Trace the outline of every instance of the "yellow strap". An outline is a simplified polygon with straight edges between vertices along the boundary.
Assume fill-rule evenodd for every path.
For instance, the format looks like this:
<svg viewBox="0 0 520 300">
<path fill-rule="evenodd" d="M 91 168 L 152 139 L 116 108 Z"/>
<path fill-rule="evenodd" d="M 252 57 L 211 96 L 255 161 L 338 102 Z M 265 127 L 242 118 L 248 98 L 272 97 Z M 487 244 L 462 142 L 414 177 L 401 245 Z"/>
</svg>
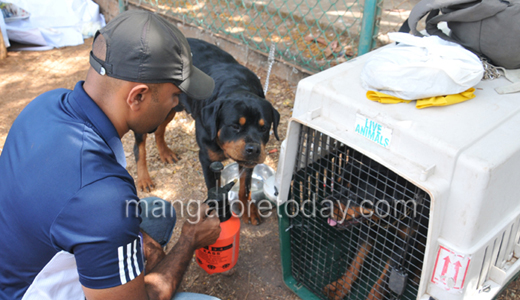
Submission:
<svg viewBox="0 0 520 300">
<path fill-rule="evenodd" d="M 421 99 L 417 100 L 416 104 L 416 108 L 420 109 L 435 106 L 445 106 L 460 103 L 471 99 L 475 97 L 474 93 L 475 89 L 471 88 L 461 93 L 450 95 L 433 97 L 429 98 Z"/>
<path fill-rule="evenodd" d="M 411 100 L 405 100 L 389 95 L 380 92 L 372 91 L 368 91 L 366 94 L 367 98 L 370 100 L 385 104 L 407 103 L 411 102 Z"/>
<path fill-rule="evenodd" d="M 471 99 L 475 97 L 474 92 L 476 88 L 471 88 L 461 93 L 457 94 L 420 99 L 416 100 L 416 108 L 420 109 L 435 106 L 443 106 L 450 105 L 463 102 Z M 406 100 L 393 96 L 384 93 L 373 91 L 367 91 L 366 95 L 368 99 L 374 101 L 385 104 L 408 103 L 413 100 Z"/>
</svg>

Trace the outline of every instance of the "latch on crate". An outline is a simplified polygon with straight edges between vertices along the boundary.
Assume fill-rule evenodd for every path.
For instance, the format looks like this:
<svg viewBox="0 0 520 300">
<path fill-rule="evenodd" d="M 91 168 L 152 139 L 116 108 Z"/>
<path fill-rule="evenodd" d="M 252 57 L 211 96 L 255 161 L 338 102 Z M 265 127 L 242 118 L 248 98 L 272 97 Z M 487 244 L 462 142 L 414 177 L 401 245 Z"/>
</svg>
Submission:
<svg viewBox="0 0 520 300">
<path fill-rule="evenodd" d="M 408 274 L 405 270 L 400 267 L 394 267 L 391 271 L 388 284 L 390 290 L 399 296 L 403 294 L 406 288 L 408 278 Z"/>
</svg>

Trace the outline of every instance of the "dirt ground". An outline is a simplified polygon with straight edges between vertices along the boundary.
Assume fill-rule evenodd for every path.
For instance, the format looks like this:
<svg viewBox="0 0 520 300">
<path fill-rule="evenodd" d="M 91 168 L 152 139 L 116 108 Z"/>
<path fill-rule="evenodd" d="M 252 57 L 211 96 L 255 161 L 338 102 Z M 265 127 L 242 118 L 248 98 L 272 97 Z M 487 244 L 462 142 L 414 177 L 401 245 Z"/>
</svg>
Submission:
<svg viewBox="0 0 520 300">
<path fill-rule="evenodd" d="M 181 290 L 208 294 L 224 299 L 254 300 L 269 299 L 300 299 L 284 285 L 281 270 L 277 215 L 274 213 L 259 226 L 241 225 L 240 256 L 233 275 L 208 275 L 193 261 L 184 278 Z M 40 52 L 9 52 L 7 60 L 0 60 L 0 145 L 0 155 L 10 127 L 18 114 L 32 99 L 43 92 L 57 88 L 65 88 L 72 89 L 77 81 L 84 79 L 88 66 L 88 56 L 92 39 L 87 39 L 83 45 Z M 149 170 L 157 188 L 151 192 L 139 192 L 140 198 L 153 195 L 172 201 L 179 200 L 184 201 L 205 199 L 206 190 L 197 154 L 198 148 L 194 136 L 194 121 L 184 113 L 179 113 L 169 127 L 166 134 L 166 140 L 172 150 L 181 156 L 181 161 L 172 165 L 161 163 L 155 146 L 153 135 L 149 135 L 147 146 Z M 279 111 L 282 117 L 278 132 L 282 141 L 285 137 L 286 130 L 294 98 L 295 87 L 282 80 L 271 77 L 267 97 Z M 133 133 L 128 133 L 123 139 L 129 173 L 135 177 L 136 169 L 132 151 L 133 143 Z M 507 300 L 520 299 L 520 284 L 517 280 L 498 296 L 498 300 Z M 266 163 L 275 169 L 278 161 L 278 151 L 267 157 Z M 266 150 L 278 149 L 281 144 L 272 137 Z M 180 225 L 176 227 L 172 241 L 166 248 L 168 252 L 179 235 Z M 266 71 L 251 68 L 265 83 Z M 178 225 L 185 221 L 179 215 Z"/>
</svg>

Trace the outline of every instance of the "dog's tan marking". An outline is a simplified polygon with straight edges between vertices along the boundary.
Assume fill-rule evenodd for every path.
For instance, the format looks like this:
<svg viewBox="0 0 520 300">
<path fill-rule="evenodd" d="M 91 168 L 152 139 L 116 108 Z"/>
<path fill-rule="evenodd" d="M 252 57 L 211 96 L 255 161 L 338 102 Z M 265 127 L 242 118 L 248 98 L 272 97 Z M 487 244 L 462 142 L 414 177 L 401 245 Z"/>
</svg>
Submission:
<svg viewBox="0 0 520 300">
<path fill-rule="evenodd" d="M 323 292 L 329 299 L 336 300 L 340 300 L 344 298 L 350 291 L 354 282 L 356 281 L 359 276 L 360 271 L 364 261 L 366 257 L 370 252 L 372 245 L 368 243 L 363 243 L 358 252 L 355 258 L 346 272 L 343 276 L 336 281 L 328 285 L 324 288 Z"/>
<path fill-rule="evenodd" d="M 416 226 L 412 227 L 406 227 L 400 226 L 397 231 L 398 236 L 402 239 L 404 240 L 407 236 L 412 235 L 416 232 L 417 228 Z"/>
<path fill-rule="evenodd" d="M 266 153 L 264 144 L 261 144 L 260 155 L 253 161 L 249 158 L 245 157 L 245 151 L 244 151 L 246 144 L 244 140 L 240 139 L 241 140 L 227 142 L 220 144 L 221 149 L 224 151 L 224 155 L 228 158 L 232 159 L 236 161 L 249 161 L 258 164 L 263 163 L 266 158 L 267 153 Z"/>
<path fill-rule="evenodd" d="M 262 143 L 261 145 L 260 154 L 257 160 L 258 163 L 263 163 L 265 160 L 267 155 L 267 151 L 265 149 L 265 144 Z"/>
<path fill-rule="evenodd" d="M 232 159 L 235 160 L 244 161 L 245 159 L 243 155 L 245 147 L 246 144 L 244 140 L 241 139 L 236 141 L 231 141 L 223 143 L 220 146 L 224 152 L 227 157 Z"/>
<path fill-rule="evenodd" d="M 176 114 L 176 113 L 173 109 L 167 117 L 167 119 L 159 126 L 155 132 L 155 138 L 160 158 L 162 162 L 167 163 L 171 163 L 178 162 L 179 158 L 167 145 L 165 139 L 165 131 L 168 124 L 172 121 Z"/>
<path fill-rule="evenodd" d="M 242 221 L 246 224 L 250 223 L 255 226 L 260 224 L 262 220 L 261 220 L 259 212 L 257 206 L 251 202 L 251 183 L 253 168 L 245 168 L 239 167 L 240 177 L 239 198 L 244 208 L 242 217 Z"/>
<path fill-rule="evenodd" d="M 265 124 L 265 123 L 264 119 L 260 119 L 259 121 L 259 125 L 262 126 L 266 125 Z"/>
<path fill-rule="evenodd" d="M 143 140 L 138 147 L 139 155 L 137 159 L 137 180 L 136 185 L 139 190 L 149 192 L 155 188 L 155 186 L 150 176 L 147 168 L 146 153 L 146 140 L 147 134 L 143 134 Z M 161 161 L 167 163 L 173 163 L 179 161 L 179 157 L 168 147 L 165 141 L 165 131 L 168 124 L 172 121 L 176 113 L 173 109 L 168 115 L 165 121 L 162 122 L 155 132 L 155 138 L 157 147 Z"/>
<path fill-rule="evenodd" d="M 137 189 L 141 191 L 146 191 L 150 192 L 154 187 L 154 185 L 151 179 L 147 168 L 146 153 L 146 142 L 147 134 L 143 134 L 142 141 L 138 146 L 139 156 L 137 162 Z"/>
<path fill-rule="evenodd" d="M 241 117 L 240 116 L 239 123 L 241 126 L 245 125 L 246 122 L 246 118 L 245 117 Z"/>
<path fill-rule="evenodd" d="M 226 159 L 226 158 L 223 152 L 216 152 L 209 149 L 207 150 L 209 158 L 212 162 L 217 161 L 222 161 Z"/>
<path fill-rule="evenodd" d="M 385 267 L 383 271 L 377 281 L 373 286 L 367 298 L 367 300 L 384 300 L 384 299 L 386 292 L 382 285 L 384 285 L 386 280 L 387 274 L 390 268 L 390 258 L 386 263 Z"/>
</svg>

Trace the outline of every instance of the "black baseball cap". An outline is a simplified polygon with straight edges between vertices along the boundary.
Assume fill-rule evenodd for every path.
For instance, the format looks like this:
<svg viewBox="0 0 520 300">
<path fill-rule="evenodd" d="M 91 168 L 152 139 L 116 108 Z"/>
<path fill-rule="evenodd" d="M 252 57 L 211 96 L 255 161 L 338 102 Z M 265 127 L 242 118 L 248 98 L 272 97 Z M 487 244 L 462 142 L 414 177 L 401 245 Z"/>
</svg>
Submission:
<svg viewBox="0 0 520 300">
<path fill-rule="evenodd" d="M 95 38 L 100 34 L 106 39 L 106 59 L 103 61 L 90 52 L 90 65 L 100 74 L 132 82 L 147 83 L 163 83 L 170 82 L 174 84 L 182 91 L 192 98 L 197 99 L 204 99 L 210 97 L 214 88 L 214 82 L 212 78 L 197 68 L 192 63 L 192 54 L 188 43 L 185 37 L 178 28 L 163 18 L 149 11 L 135 10 L 122 12 L 96 33 Z"/>
</svg>

